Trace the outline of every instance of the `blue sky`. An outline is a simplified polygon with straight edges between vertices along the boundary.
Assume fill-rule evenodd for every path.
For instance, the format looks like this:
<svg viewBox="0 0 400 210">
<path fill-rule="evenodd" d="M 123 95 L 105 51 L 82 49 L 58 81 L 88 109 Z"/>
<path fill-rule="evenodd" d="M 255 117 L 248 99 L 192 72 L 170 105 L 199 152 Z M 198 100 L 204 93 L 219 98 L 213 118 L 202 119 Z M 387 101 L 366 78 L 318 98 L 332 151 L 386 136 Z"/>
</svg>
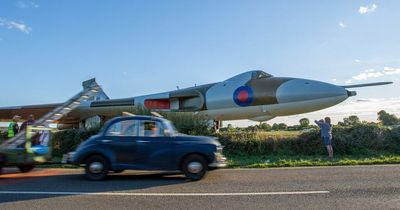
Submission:
<svg viewBox="0 0 400 210">
<path fill-rule="evenodd" d="M 394 85 L 382 87 L 359 89 L 357 99 L 385 99 L 399 97 L 400 59 L 400 1 L 230 1 L 95 1 L 5 0 L 0 2 L 0 67 L 2 96 L 0 100 L 0 106 L 6 106 L 60 102 L 64 101 L 79 91 L 83 80 L 95 77 L 111 98 L 127 97 L 172 90 L 178 86 L 185 87 L 224 80 L 236 74 L 253 69 L 260 69 L 277 76 L 297 77 L 320 80 L 337 84 L 351 84 L 380 81 L 394 81 Z"/>
</svg>

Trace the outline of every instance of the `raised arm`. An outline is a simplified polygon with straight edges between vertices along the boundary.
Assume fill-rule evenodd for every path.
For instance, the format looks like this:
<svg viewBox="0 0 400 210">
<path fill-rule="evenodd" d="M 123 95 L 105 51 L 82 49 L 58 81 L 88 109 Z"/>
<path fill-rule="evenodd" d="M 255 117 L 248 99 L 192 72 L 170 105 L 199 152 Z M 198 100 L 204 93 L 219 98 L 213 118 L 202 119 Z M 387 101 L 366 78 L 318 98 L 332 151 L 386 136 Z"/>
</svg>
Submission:
<svg viewBox="0 0 400 210">
<path fill-rule="evenodd" d="M 323 125 L 322 124 L 322 123 L 316 120 L 314 122 L 319 126 Z"/>
</svg>

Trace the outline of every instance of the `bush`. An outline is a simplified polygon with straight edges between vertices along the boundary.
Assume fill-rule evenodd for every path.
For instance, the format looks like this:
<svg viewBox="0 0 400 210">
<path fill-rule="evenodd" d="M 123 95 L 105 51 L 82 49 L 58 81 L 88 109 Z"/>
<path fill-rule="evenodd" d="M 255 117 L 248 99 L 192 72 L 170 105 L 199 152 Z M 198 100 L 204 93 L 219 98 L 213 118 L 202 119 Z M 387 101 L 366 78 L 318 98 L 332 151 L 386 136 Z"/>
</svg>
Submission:
<svg viewBox="0 0 400 210">
<path fill-rule="evenodd" d="M 284 155 L 288 156 L 299 155 L 325 155 L 326 151 L 318 130 L 310 130 L 304 133 L 293 131 L 280 131 L 276 132 L 254 131 L 242 131 L 236 132 L 228 130 L 217 135 L 220 141 L 225 147 L 225 153 L 232 155 Z M 335 154 L 344 155 L 365 155 L 378 154 L 384 152 L 400 154 L 400 127 L 391 129 L 374 123 L 358 123 L 351 126 L 333 126 L 333 148 Z M 172 121 L 175 125 L 179 132 L 192 135 L 211 135 L 211 122 L 199 116 L 188 113 L 175 113 L 160 113 L 166 118 Z M 74 150 L 80 143 L 98 132 L 100 128 L 89 129 L 91 130 L 75 129 L 62 131 L 55 134 L 53 140 L 55 146 L 54 155 L 59 156 Z M 149 114 L 148 110 L 143 109 L 133 113 L 138 114 Z"/>
<path fill-rule="evenodd" d="M 229 154 L 242 155 L 324 155 L 326 151 L 318 130 L 313 130 L 296 136 L 272 136 L 266 132 L 256 132 L 244 133 L 246 132 L 237 133 L 225 132 L 218 135 L 221 142 L 225 147 L 225 152 Z M 346 155 L 367 155 L 376 154 L 384 152 L 396 153 L 400 153 L 400 128 L 389 129 L 375 124 L 360 124 L 348 127 L 335 126 L 333 130 L 333 146 L 335 154 Z"/>
<path fill-rule="evenodd" d="M 212 133 L 211 126 L 212 128 L 212 121 L 208 120 L 203 117 L 199 115 L 195 115 L 192 113 L 188 113 L 166 112 L 160 112 L 161 115 L 167 119 L 173 122 L 173 123 L 179 132 L 186 134 L 193 135 L 211 135 Z M 151 115 L 151 112 L 147 109 L 143 107 L 138 107 L 134 109 L 132 113 L 133 113 L 137 115 Z"/>
<path fill-rule="evenodd" d="M 169 112 L 171 113 L 166 112 L 161 114 L 167 119 L 173 122 L 173 123 L 179 132 L 182 133 L 192 135 L 212 135 L 212 129 L 211 131 L 212 123 L 212 122 L 198 115 L 194 115 L 190 113 L 181 113 Z"/>
<path fill-rule="evenodd" d="M 62 131 L 60 131 L 54 134 L 52 138 L 53 146 L 53 156 L 61 157 L 64 153 L 65 154 L 74 150 L 78 147 L 80 143 L 89 138 L 89 137 L 98 133 L 100 129 L 100 127 L 95 127 L 97 128 L 87 129 L 89 130 L 83 129 L 70 129 Z"/>
</svg>

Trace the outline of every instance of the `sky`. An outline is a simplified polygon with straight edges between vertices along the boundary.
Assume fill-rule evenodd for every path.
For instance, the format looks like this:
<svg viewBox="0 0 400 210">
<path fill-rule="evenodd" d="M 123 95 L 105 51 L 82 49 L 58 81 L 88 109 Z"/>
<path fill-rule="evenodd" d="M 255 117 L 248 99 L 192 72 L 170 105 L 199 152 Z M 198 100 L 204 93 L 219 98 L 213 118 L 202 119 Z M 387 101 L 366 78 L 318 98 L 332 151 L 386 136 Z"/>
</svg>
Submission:
<svg viewBox="0 0 400 210">
<path fill-rule="evenodd" d="M 210 1 L 104 1 L 97 0 L 75 1 L 26 0 L 2 0 L 0 4 L 0 60 L 1 90 L 0 107 L 8 106 L 63 102 L 80 90 L 82 81 L 94 77 L 111 98 L 129 97 L 173 90 L 178 86 L 182 88 L 224 80 L 240 73 L 251 70 L 263 70 L 275 76 L 281 76 L 313 79 L 340 85 L 385 81 L 394 81 L 392 85 L 357 89 L 358 95 L 335 107 L 310 114 L 274 119 L 282 122 L 297 123 L 299 117 L 322 118 L 326 113 L 340 118 L 350 114 L 362 115 L 363 119 L 376 120 L 376 112 L 385 107 L 394 113 L 400 114 L 399 96 L 400 76 L 400 1 L 394 0 L 368 1 L 315 1 L 311 0 L 241 1 L 232 0 Z M 238 125 L 249 121 L 238 121 Z"/>
</svg>

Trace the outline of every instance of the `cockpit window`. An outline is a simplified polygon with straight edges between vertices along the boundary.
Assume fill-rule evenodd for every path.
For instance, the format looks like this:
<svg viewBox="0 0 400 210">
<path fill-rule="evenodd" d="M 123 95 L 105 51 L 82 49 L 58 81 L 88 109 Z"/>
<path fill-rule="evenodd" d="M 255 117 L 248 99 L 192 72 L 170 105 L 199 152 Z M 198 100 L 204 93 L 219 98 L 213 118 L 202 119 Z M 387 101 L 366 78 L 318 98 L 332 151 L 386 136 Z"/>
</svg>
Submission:
<svg viewBox="0 0 400 210">
<path fill-rule="evenodd" d="M 254 73 L 253 71 L 252 79 L 255 79 L 268 78 L 273 76 L 265 72 L 261 71 L 255 71 Z"/>
<path fill-rule="evenodd" d="M 224 81 L 247 81 L 253 79 L 268 78 L 273 76 L 269 74 L 259 70 L 252 70 L 254 71 L 250 71 L 242 73 L 226 80 Z"/>
</svg>

